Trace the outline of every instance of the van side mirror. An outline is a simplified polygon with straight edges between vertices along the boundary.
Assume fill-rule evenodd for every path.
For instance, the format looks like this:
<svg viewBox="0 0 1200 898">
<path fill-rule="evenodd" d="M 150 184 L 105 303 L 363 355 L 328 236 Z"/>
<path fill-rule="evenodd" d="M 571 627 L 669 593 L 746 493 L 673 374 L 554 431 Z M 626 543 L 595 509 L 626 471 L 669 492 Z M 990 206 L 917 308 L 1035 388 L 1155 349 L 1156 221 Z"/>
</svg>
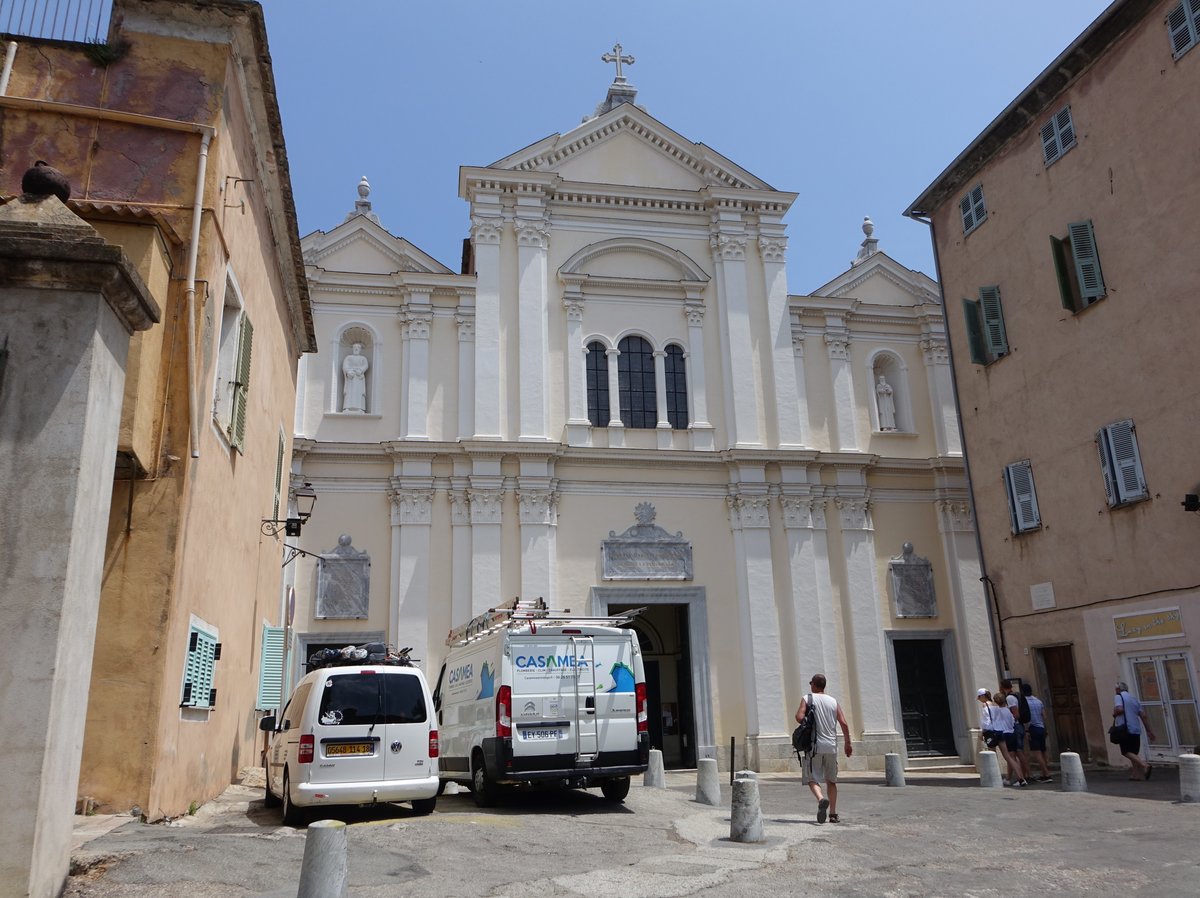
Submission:
<svg viewBox="0 0 1200 898">
<path fill-rule="evenodd" d="M 267 716 L 259 720 L 259 728 L 261 731 L 272 732 L 275 730 L 276 716 Z"/>
</svg>

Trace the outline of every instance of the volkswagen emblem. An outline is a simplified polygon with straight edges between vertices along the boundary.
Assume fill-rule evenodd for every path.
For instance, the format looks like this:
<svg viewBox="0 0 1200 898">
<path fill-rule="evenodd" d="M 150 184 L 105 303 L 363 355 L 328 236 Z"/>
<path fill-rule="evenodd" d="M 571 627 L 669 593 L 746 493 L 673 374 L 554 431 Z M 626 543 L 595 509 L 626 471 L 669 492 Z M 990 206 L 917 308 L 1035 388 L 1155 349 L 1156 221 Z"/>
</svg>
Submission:
<svg viewBox="0 0 1200 898">
<path fill-rule="evenodd" d="M 398 740 L 394 741 L 390 744 L 390 749 L 392 753 L 399 753 L 402 747 L 402 743 Z"/>
</svg>

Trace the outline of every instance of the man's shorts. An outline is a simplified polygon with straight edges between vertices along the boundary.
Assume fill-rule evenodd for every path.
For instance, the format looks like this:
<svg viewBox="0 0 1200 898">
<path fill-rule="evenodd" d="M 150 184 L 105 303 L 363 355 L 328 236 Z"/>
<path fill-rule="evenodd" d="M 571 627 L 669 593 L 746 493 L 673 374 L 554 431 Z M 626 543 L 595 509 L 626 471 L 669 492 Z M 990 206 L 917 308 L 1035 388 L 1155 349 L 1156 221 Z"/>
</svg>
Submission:
<svg viewBox="0 0 1200 898">
<path fill-rule="evenodd" d="M 1121 754 L 1132 754 L 1136 755 L 1140 754 L 1141 742 L 1141 734 L 1127 734 L 1127 736 L 1119 743 Z"/>
<path fill-rule="evenodd" d="M 836 783 L 838 771 L 838 757 L 836 753 L 815 753 L 807 756 L 804 765 L 804 783 Z"/>
<path fill-rule="evenodd" d="M 1024 750 L 1026 725 L 1019 722 L 1014 722 L 1014 730 L 1007 744 L 1010 751 L 1019 751 Z"/>
<path fill-rule="evenodd" d="M 997 748 L 1004 737 L 1003 732 L 989 730 L 982 733 L 987 749 L 993 749 Z"/>
<path fill-rule="evenodd" d="M 1028 728 L 1028 749 L 1033 752 L 1042 752 L 1046 751 L 1046 728 L 1030 725 Z"/>
</svg>

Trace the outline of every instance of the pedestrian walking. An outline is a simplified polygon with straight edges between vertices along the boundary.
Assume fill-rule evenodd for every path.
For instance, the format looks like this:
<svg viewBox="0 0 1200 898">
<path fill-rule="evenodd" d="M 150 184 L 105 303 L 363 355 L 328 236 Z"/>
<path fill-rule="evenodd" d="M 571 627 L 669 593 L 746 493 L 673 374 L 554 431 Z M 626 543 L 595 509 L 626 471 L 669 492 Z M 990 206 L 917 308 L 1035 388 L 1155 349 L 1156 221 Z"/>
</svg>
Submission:
<svg viewBox="0 0 1200 898">
<path fill-rule="evenodd" d="M 1018 778 L 1021 785 L 1025 785 L 1030 773 L 1029 763 L 1025 755 L 1025 727 L 1028 717 L 1028 712 L 1023 716 L 1020 700 L 1013 690 L 1011 680 L 1006 678 L 1000 681 L 1000 692 L 996 700 L 997 704 L 1007 707 L 1014 720 L 1013 732 L 1007 743 L 1009 749 L 1019 769 Z"/>
<path fill-rule="evenodd" d="M 977 699 L 980 704 L 980 726 L 981 738 L 988 749 L 999 751 L 1005 761 L 1008 772 L 1008 778 L 1002 781 L 1005 786 L 1023 786 L 1027 784 L 1016 765 L 1009 747 L 1012 737 L 1014 720 L 1006 705 L 1002 706 L 995 701 L 988 690 L 981 688 L 977 690 Z M 998 694 L 996 698 L 1002 701 L 1003 697 Z"/>
<path fill-rule="evenodd" d="M 1140 757 L 1141 747 L 1141 736 L 1144 731 L 1151 741 L 1155 738 L 1140 701 L 1128 691 L 1126 682 L 1118 682 L 1115 687 L 1116 698 L 1112 714 L 1113 718 L 1113 727 L 1110 731 L 1120 748 L 1121 754 L 1131 762 L 1129 780 L 1148 780 L 1153 772 L 1153 766 Z"/>
<path fill-rule="evenodd" d="M 817 824 L 824 824 L 827 819 L 834 824 L 840 822 L 837 806 L 837 779 L 838 769 L 837 746 L 837 727 L 841 728 L 844 739 L 844 751 L 847 758 L 852 756 L 852 748 L 849 727 L 841 707 L 835 698 L 824 693 L 827 683 L 825 675 L 817 673 L 810 680 L 811 694 L 804 698 L 794 717 L 799 724 L 807 713 L 811 697 L 814 714 L 814 750 L 808 754 L 804 774 L 804 780 L 818 803 Z M 826 789 L 823 794 L 822 783 Z"/>
<path fill-rule="evenodd" d="M 1046 746 L 1045 705 L 1039 698 L 1034 695 L 1030 683 L 1022 683 L 1020 689 L 1029 710 L 1030 719 L 1027 728 L 1027 759 L 1031 757 L 1037 760 L 1042 774 L 1036 778 L 1037 782 L 1044 783 L 1051 782 L 1052 778 L 1049 771 Z M 1033 774 L 1030 766 L 1026 774 Z"/>
</svg>

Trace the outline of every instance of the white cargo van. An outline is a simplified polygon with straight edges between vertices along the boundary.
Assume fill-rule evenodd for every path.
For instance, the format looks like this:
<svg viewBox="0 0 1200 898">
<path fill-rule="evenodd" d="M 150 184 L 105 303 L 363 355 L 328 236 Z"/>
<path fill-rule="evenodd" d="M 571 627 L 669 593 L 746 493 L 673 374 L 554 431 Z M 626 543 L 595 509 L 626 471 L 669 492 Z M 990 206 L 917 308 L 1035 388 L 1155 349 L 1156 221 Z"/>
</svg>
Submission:
<svg viewBox="0 0 1200 898">
<path fill-rule="evenodd" d="M 493 805 L 505 785 L 528 784 L 584 788 L 598 785 L 608 800 L 621 802 L 629 791 L 630 777 L 647 770 L 649 743 L 645 678 L 639 642 L 633 630 L 622 627 L 636 612 L 613 618 L 582 618 L 548 610 L 540 603 L 516 604 L 489 612 L 452 632 L 433 696 L 441 738 L 440 779 L 468 786 L 480 807 Z"/>
<path fill-rule="evenodd" d="M 414 810 L 423 814 L 433 812 L 439 790 L 438 767 L 438 736 L 431 696 L 423 673 L 416 667 L 373 664 L 328 667 L 310 672 L 301 679 L 279 717 L 269 716 L 262 719 L 259 728 L 272 734 L 266 758 L 266 805 L 282 806 L 284 824 L 299 825 L 312 807 L 410 801 Z"/>
</svg>

